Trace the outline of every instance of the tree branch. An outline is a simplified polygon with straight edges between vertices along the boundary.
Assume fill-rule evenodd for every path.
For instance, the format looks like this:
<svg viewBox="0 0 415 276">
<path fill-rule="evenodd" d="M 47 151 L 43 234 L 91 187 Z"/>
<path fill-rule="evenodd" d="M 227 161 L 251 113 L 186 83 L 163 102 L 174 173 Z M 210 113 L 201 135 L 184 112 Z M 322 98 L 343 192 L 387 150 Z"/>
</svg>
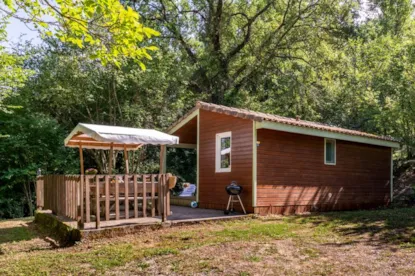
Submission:
<svg viewBox="0 0 415 276">
<path fill-rule="evenodd" d="M 226 61 L 228 62 L 237 54 L 241 51 L 250 40 L 251 36 L 251 30 L 252 26 L 255 22 L 258 17 L 268 10 L 268 8 L 272 5 L 273 1 L 271 1 L 266 5 L 252 17 L 248 19 L 248 20 L 247 24 L 242 28 L 247 28 L 243 41 L 234 47 L 226 56 Z"/>
</svg>

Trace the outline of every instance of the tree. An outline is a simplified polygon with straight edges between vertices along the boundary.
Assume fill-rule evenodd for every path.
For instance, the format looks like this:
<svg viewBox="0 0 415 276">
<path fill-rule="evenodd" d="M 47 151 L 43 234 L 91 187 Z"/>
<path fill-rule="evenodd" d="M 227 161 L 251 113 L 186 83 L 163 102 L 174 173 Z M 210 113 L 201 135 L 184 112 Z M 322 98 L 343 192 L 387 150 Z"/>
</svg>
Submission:
<svg viewBox="0 0 415 276">
<path fill-rule="evenodd" d="M 34 183 L 37 170 L 40 168 L 44 174 L 62 173 L 65 169 L 65 173 L 75 173 L 80 165 L 76 153 L 64 147 L 62 142 L 65 136 L 64 130 L 58 125 L 56 121 L 40 113 L 30 113 L 21 108 L 12 114 L 0 113 L 1 128 L 9 135 L 7 138 L 0 139 L 0 218 L 20 217 L 26 215 L 33 216 L 34 196 Z"/>
<path fill-rule="evenodd" d="M 120 68 L 112 66 L 104 66 L 100 63 L 80 54 L 81 49 L 71 47 L 54 39 L 48 38 L 43 45 L 35 47 L 27 46 L 22 47 L 21 51 L 29 54 L 30 58 L 25 61 L 25 67 L 36 72 L 19 91 L 19 96 L 9 100 L 10 103 L 23 105 L 28 112 L 39 110 L 44 114 L 55 119 L 68 133 L 80 122 L 159 129 L 164 130 L 177 118 L 178 114 L 184 112 L 194 104 L 193 94 L 186 90 L 186 86 L 178 80 L 187 74 L 186 70 L 181 64 L 177 63 L 177 57 L 174 53 L 156 54 L 153 61 L 149 61 L 150 68 L 143 72 L 135 62 L 123 62 Z M 154 171 L 158 163 L 155 150 L 148 146 L 131 155 L 130 172 L 150 172 Z M 108 151 L 88 151 L 85 157 L 91 159 L 90 166 L 96 166 L 100 172 L 107 172 Z"/>
<path fill-rule="evenodd" d="M 63 42 L 68 42 L 81 48 L 88 47 L 92 49 L 89 53 L 91 58 L 98 58 L 104 65 L 110 63 L 119 66 L 123 59 L 128 58 L 138 62 L 143 70 L 146 69 L 142 59 L 152 59 L 148 51 L 155 51 L 157 47 L 149 45 L 145 45 L 144 41 L 158 35 L 158 32 L 150 28 L 144 26 L 140 21 L 140 17 L 137 12 L 123 5 L 117 0 L 83 0 L 79 1 L 65 0 L 52 1 L 46 0 L 3 0 L 4 8 L 0 8 L 8 17 L 12 16 L 26 23 L 33 23 L 36 28 L 45 36 L 54 36 L 58 38 Z M 22 11 L 25 15 L 21 16 L 17 11 Z"/>
<path fill-rule="evenodd" d="M 14 17 L 26 23 L 32 23 L 44 36 L 53 36 L 59 38 L 63 42 L 69 43 L 82 49 L 89 48 L 79 54 L 86 55 L 90 58 L 100 60 L 103 65 L 111 64 L 113 66 L 119 67 L 124 60 L 128 59 L 137 62 L 143 70 L 147 69 L 142 59 L 152 60 L 150 52 L 158 48 L 145 42 L 160 33 L 143 25 L 137 12 L 123 5 L 117 0 L 84 0 L 80 1 L 62 0 L 57 1 L 39 0 L 2 0 L 0 10 L 0 43 L 6 42 L 5 24 L 10 17 Z M 4 47 L 0 45 L 0 112 L 5 111 L 4 100 L 27 79 L 30 72 L 22 68 L 22 58 L 5 51 Z"/>
<path fill-rule="evenodd" d="M 18 106 L 6 105 L 5 106 L 4 101 L 13 94 L 14 89 L 22 86 L 32 72 L 23 68 L 24 57 L 13 54 L 6 51 L 4 46 L 0 45 L 0 112 L 5 112 L 10 111 L 10 108 L 15 108 Z M 5 31 L 6 23 L 0 21 L 0 43 L 5 41 L 6 34 Z M 0 132 L 0 139 L 2 136 L 2 132 Z"/>
<path fill-rule="evenodd" d="M 251 89 L 251 80 L 267 74 L 268 71 L 278 69 L 283 61 L 297 61 L 303 65 L 310 62 L 306 52 L 313 47 L 317 47 L 321 41 L 328 40 L 328 36 L 335 37 L 342 34 L 342 28 L 347 28 L 352 16 L 350 11 L 357 3 L 340 3 L 336 1 L 319 0 L 315 1 L 291 0 L 226 1 L 220 0 L 176 1 L 162 0 L 157 1 L 149 0 L 133 6 L 140 11 L 147 22 L 151 22 L 160 27 L 162 38 L 169 41 L 169 46 L 183 53 L 182 63 L 186 61 L 194 67 L 194 73 L 188 81 L 190 89 L 194 92 L 200 94 L 202 98 L 218 103 L 235 103 L 236 99 Z"/>
</svg>

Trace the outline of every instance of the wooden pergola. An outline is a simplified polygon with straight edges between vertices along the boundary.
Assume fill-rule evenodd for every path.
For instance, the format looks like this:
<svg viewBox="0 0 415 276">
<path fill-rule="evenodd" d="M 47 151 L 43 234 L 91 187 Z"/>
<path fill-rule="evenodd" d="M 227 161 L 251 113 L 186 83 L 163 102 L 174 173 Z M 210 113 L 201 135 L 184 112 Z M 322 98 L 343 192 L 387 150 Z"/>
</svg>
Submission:
<svg viewBox="0 0 415 276">
<path fill-rule="evenodd" d="M 81 176 L 85 173 L 84 168 L 83 153 L 83 149 L 96 149 L 109 150 L 109 168 L 108 173 L 112 174 L 113 156 L 114 150 L 124 150 L 125 173 L 129 175 L 128 150 L 137 150 L 145 144 L 160 145 L 160 173 L 164 173 L 166 169 L 166 145 L 170 145 L 179 144 L 179 138 L 153 129 L 142 129 L 125 127 L 89 124 L 79 123 L 67 137 L 65 140 L 65 146 L 75 148 L 79 148 L 80 162 L 80 166 Z"/>
<path fill-rule="evenodd" d="M 87 124 L 79 123 L 64 141 L 66 147 L 79 148 L 81 175 L 47 175 L 38 177 L 36 190 L 37 198 L 37 208 L 50 210 L 55 214 L 60 215 L 78 221 L 81 227 L 91 227 L 91 223 L 95 227 L 119 225 L 125 223 L 157 222 L 156 214 L 160 217 L 165 222 L 170 211 L 170 198 L 169 189 L 173 188 L 176 183 L 177 178 L 165 173 L 166 145 L 172 145 L 179 144 L 179 138 L 156 130 Z M 160 145 L 161 149 L 160 156 L 160 172 L 156 174 L 129 174 L 128 151 L 138 149 L 145 144 Z M 86 175 L 84 170 L 83 149 L 101 149 L 110 151 L 109 169 L 108 174 Z M 112 174 L 113 150 L 124 150 L 125 174 Z"/>
</svg>

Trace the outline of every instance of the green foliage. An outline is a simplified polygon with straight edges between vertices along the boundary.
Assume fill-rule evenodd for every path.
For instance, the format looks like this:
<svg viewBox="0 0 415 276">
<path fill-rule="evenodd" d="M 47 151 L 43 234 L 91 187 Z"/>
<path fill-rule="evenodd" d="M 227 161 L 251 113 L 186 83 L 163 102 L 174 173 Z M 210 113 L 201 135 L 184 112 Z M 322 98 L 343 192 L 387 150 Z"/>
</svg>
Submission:
<svg viewBox="0 0 415 276">
<path fill-rule="evenodd" d="M 122 61 L 126 58 L 136 61 L 144 71 L 146 67 L 142 61 L 142 59 L 151 59 L 149 51 L 157 50 L 156 46 L 143 45 L 143 42 L 159 34 L 158 32 L 141 24 L 139 14 L 130 7 L 126 7 L 118 0 L 84 0 L 80 1 L 64 0 L 53 1 L 9 0 L 3 0 L 2 2 L 7 9 L 6 12 L 9 17 L 15 17 L 24 22 L 30 22 L 46 36 L 53 36 L 58 38 L 63 42 L 69 43 L 80 48 L 90 48 L 89 57 L 94 59 L 98 59 L 105 65 L 109 63 L 120 67 Z M 20 11 L 26 16 L 24 17 L 17 13 Z"/>
<path fill-rule="evenodd" d="M 10 114 L 6 113 L 0 113 L 0 119 L 2 130 L 8 133 L 8 137 L 0 139 L 0 217 L 6 218 L 13 217 L 20 217 L 24 215 L 33 215 L 34 189 L 34 183 L 37 170 L 41 169 L 44 174 L 50 173 L 75 172 L 72 168 L 77 168 L 77 161 L 74 157 L 73 152 L 63 146 L 64 133 L 59 125 L 55 121 L 40 113 L 28 113 L 23 109 Z"/>
<path fill-rule="evenodd" d="M 187 182 L 194 184 L 196 183 L 197 166 L 196 155 L 196 149 L 168 148 L 167 153 L 167 171 L 178 177 L 178 184 L 174 190 L 175 193 L 179 193 L 182 188 L 182 183 Z"/>
<path fill-rule="evenodd" d="M 4 101 L 11 96 L 13 92 L 17 88 L 22 87 L 24 83 L 31 74 L 32 72 L 24 68 L 23 65 L 24 57 L 8 52 L 2 44 L 6 41 L 6 34 L 5 29 L 7 24 L 3 18 L 0 18 L 0 112 L 10 112 L 10 109 L 17 108 L 20 106 L 6 105 L 5 106 Z M 0 128 L 0 139 L 3 133 Z"/>
</svg>

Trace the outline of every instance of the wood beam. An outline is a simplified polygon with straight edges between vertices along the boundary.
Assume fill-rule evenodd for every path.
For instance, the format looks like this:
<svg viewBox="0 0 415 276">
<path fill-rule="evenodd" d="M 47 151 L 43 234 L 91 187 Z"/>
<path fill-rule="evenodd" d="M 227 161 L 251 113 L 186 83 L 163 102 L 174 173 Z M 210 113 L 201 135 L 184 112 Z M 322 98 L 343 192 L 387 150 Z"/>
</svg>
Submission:
<svg viewBox="0 0 415 276">
<path fill-rule="evenodd" d="M 167 145 L 167 147 L 174 148 L 182 148 L 193 149 L 197 149 L 197 144 L 192 144 L 183 143 L 179 144 Z"/>
<path fill-rule="evenodd" d="M 161 174 L 165 173 L 166 169 L 166 145 L 161 145 L 160 148 L 160 168 L 159 173 Z"/>
<path fill-rule="evenodd" d="M 66 146 L 69 147 L 79 147 L 79 143 L 82 143 L 83 147 L 83 148 L 98 149 L 109 149 L 110 147 L 110 143 L 106 142 L 86 141 L 75 141 L 77 142 L 71 141 L 70 140 Z M 141 144 L 128 144 L 112 143 L 114 149 L 118 149 L 123 150 L 125 145 L 129 150 L 136 150 L 142 146 Z"/>
</svg>

